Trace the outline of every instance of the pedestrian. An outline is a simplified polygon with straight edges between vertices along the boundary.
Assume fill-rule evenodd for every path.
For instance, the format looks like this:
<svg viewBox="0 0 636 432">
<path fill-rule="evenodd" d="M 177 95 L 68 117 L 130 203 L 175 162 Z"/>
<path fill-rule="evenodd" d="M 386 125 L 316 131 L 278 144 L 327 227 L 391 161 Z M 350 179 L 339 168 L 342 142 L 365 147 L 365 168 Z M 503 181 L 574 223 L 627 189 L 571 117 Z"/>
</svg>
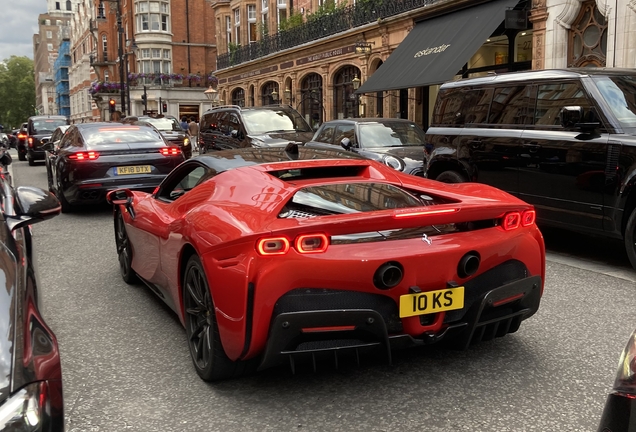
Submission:
<svg viewBox="0 0 636 432">
<path fill-rule="evenodd" d="M 190 136 L 191 140 L 191 143 L 193 151 L 199 150 L 198 149 L 198 143 L 199 125 L 194 121 L 196 120 L 192 117 L 190 118 L 190 122 L 188 125 L 188 132 Z"/>
<path fill-rule="evenodd" d="M 187 131 L 188 129 L 188 124 L 187 119 L 184 115 L 181 120 L 181 121 L 180 125 L 183 130 Z"/>
</svg>

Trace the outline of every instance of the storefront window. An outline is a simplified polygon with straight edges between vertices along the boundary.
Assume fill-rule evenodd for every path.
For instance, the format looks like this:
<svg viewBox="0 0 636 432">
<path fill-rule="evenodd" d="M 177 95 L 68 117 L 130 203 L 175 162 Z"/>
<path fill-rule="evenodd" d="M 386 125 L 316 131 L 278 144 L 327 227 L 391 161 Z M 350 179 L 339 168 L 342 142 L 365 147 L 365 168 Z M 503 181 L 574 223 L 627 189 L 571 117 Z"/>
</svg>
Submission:
<svg viewBox="0 0 636 432">
<path fill-rule="evenodd" d="M 323 97 L 322 78 L 318 73 L 312 73 L 303 79 L 301 86 L 301 93 L 300 112 L 307 122 L 315 129 L 324 122 L 323 113 L 323 106 L 322 101 Z"/>
<path fill-rule="evenodd" d="M 358 96 L 354 93 L 353 84 L 353 79 L 356 78 L 360 79 L 360 70 L 354 66 L 344 66 L 335 74 L 334 81 L 334 109 L 335 117 L 339 119 L 353 117 L 357 117 L 358 109 Z"/>
</svg>

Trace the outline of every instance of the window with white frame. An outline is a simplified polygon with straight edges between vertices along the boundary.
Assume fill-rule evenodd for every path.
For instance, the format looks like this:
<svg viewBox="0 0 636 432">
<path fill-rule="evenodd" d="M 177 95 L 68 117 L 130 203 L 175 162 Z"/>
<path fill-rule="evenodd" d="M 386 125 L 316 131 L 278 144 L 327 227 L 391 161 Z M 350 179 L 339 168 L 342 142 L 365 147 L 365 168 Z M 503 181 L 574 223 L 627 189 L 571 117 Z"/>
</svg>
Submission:
<svg viewBox="0 0 636 432">
<path fill-rule="evenodd" d="M 109 73 L 106 69 L 106 71 L 104 71 L 104 82 L 108 82 L 109 80 Z"/>
<path fill-rule="evenodd" d="M 150 58 L 150 49 L 145 48 L 140 50 L 140 57 L 143 58 Z"/>
<path fill-rule="evenodd" d="M 171 51 L 168 49 L 164 49 L 163 52 L 163 58 L 166 59 L 171 59 Z"/>
<path fill-rule="evenodd" d="M 108 35 L 104 34 L 102 36 L 102 53 L 103 59 L 105 62 L 108 58 L 108 41 L 107 36 Z"/>
<path fill-rule="evenodd" d="M 52 36 L 52 31 L 46 31 L 46 38 L 48 39 L 52 39 L 53 35 Z"/>
<path fill-rule="evenodd" d="M 287 19 L 287 10 L 283 8 L 280 8 L 280 4 L 279 7 L 277 10 L 277 21 L 279 29 L 280 29 L 280 24 Z M 277 0 L 279 1 L 281 0 Z"/>
<path fill-rule="evenodd" d="M 137 30 L 141 32 L 168 32 L 170 25 L 170 13 L 169 2 L 165 1 L 160 1 L 138 0 L 135 5 Z"/>
<path fill-rule="evenodd" d="M 237 45 L 240 45 L 240 8 L 236 8 L 238 9 L 234 9 L 234 15 L 235 35 L 235 40 Z"/>
<path fill-rule="evenodd" d="M 231 34 L 232 36 L 231 20 L 230 16 L 226 16 L 226 34 L 228 46 L 231 42 L 232 44 L 232 39 Z"/>
<path fill-rule="evenodd" d="M 287 0 L 277 0 L 277 5 L 278 9 L 286 9 L 287 5 Z"/>
<path fill-rule="evenodd" d="M 249 43 L 257 41 L 256 14 L 256 4 L 251 5 L 247 5 L 248 23 L 248 39 Z"/>
<path fill-rule="evenodd" d="M 150 78 L 146 78 L 145 83 L 157 83 L 161 85 L 162 81 L 167 82 L 169 78 L 163 78 L 159 75 L 166 74 L 170 74 L 172 71 L 170 60 L 165 60 L 170 57 L 170 50 L 156 48 L 141 50 L 141 52 L 146 51 L 147 56 L 142 56 L 143 59 L 139 62 L 139 71 L 146 74 L 153 74 L 155 75 L 154 79 Z M 168 57 L 164 57 L 166 52 L 168 52 Z"/>
</svg>

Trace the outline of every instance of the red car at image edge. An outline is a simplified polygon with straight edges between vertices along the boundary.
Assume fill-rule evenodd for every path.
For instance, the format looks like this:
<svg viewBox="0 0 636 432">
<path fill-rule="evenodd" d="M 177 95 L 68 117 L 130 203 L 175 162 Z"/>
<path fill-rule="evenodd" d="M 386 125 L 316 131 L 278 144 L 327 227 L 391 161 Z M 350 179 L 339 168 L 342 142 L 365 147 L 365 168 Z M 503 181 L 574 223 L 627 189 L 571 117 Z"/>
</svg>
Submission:
<svg viewBox="0 0 636 432">
<path fill-rule="evenodd" d="M 380 163 L 350 154 L 292 146 L 288 148 L 225 150 L 190 159 L 173 170 L 153 193 L 121 189 L 109 192 L 108 199 L 114 206 L 115 234 L 121 274 L 127 284 L 141 280 L 177 313 L 185 329 L 195 370 L 204 381 L 221 380 L 288 361 L 293 370 L 298 361 L 313 362 L 327 354 L 337 362 L 340 354 L 377 351 L 391 360 L 391 349 L 445 341 L 460 348 L 517 331 L 521 322 L 534 314 L 539 307 L 545 274 L 545 250 L 542 236 L 536 225 L 534 207 L 498 189 L 477 183 L 446 184 L 401 173 Z"/>
</svg>

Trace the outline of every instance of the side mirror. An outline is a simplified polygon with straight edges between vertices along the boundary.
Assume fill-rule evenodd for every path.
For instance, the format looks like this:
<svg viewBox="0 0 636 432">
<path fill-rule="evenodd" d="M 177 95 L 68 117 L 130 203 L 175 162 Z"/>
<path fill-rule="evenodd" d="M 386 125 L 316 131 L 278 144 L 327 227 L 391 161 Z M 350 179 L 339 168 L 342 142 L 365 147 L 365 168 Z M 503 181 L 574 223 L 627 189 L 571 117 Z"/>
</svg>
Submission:
<svg viewBox="0 0 636 432">
<path fill-rule="evenodd" d="M 232 130 L 231 130 L 230 134 L 232 138 L 238 138 L 239 132 L 238 130 L 234 129 Z"/>
<path fill-rule="evenodd" d="M 21 213 L 14 216 L 9 215 L 5 215 L 6 222 L 10 230 L 15 230 L 28 225 L 49 219 L 60 214 L 61 206 L 57 198 L 49 192 L 36 187 L 26 186 L 17 187 L 15 198 Z"/>
<path fill-rule="evenodd" d="M 352 147 L 350 139 L 345 137 L 341 141 L 341 146 L 346 150 L 351 150 L 351 146 Z"/>
<path fill-rule="evenodd" d="M 50 141 L 41 146 L 44 151 L 54 152 L 55 148 L 55 146 L 53 142 Z"/>
<path fill-rule="evenodd" d="M 583 117 L 583 108 L 580 106 L 566 106 L 561 109 L 560 114 L 561 126 L 565 128 L 573 128 L 582 121 Z"/>
<path fill-rule="evenodd" d="M 135 217 L 135 213 L 132 205 L 133 201 L 133 192 L 128 189 L 117 189 L 109 191 L 106 195 L 106 201 L 110 204 L 117 206 L 123 205 L 134 220 Z"/>
</svg>

